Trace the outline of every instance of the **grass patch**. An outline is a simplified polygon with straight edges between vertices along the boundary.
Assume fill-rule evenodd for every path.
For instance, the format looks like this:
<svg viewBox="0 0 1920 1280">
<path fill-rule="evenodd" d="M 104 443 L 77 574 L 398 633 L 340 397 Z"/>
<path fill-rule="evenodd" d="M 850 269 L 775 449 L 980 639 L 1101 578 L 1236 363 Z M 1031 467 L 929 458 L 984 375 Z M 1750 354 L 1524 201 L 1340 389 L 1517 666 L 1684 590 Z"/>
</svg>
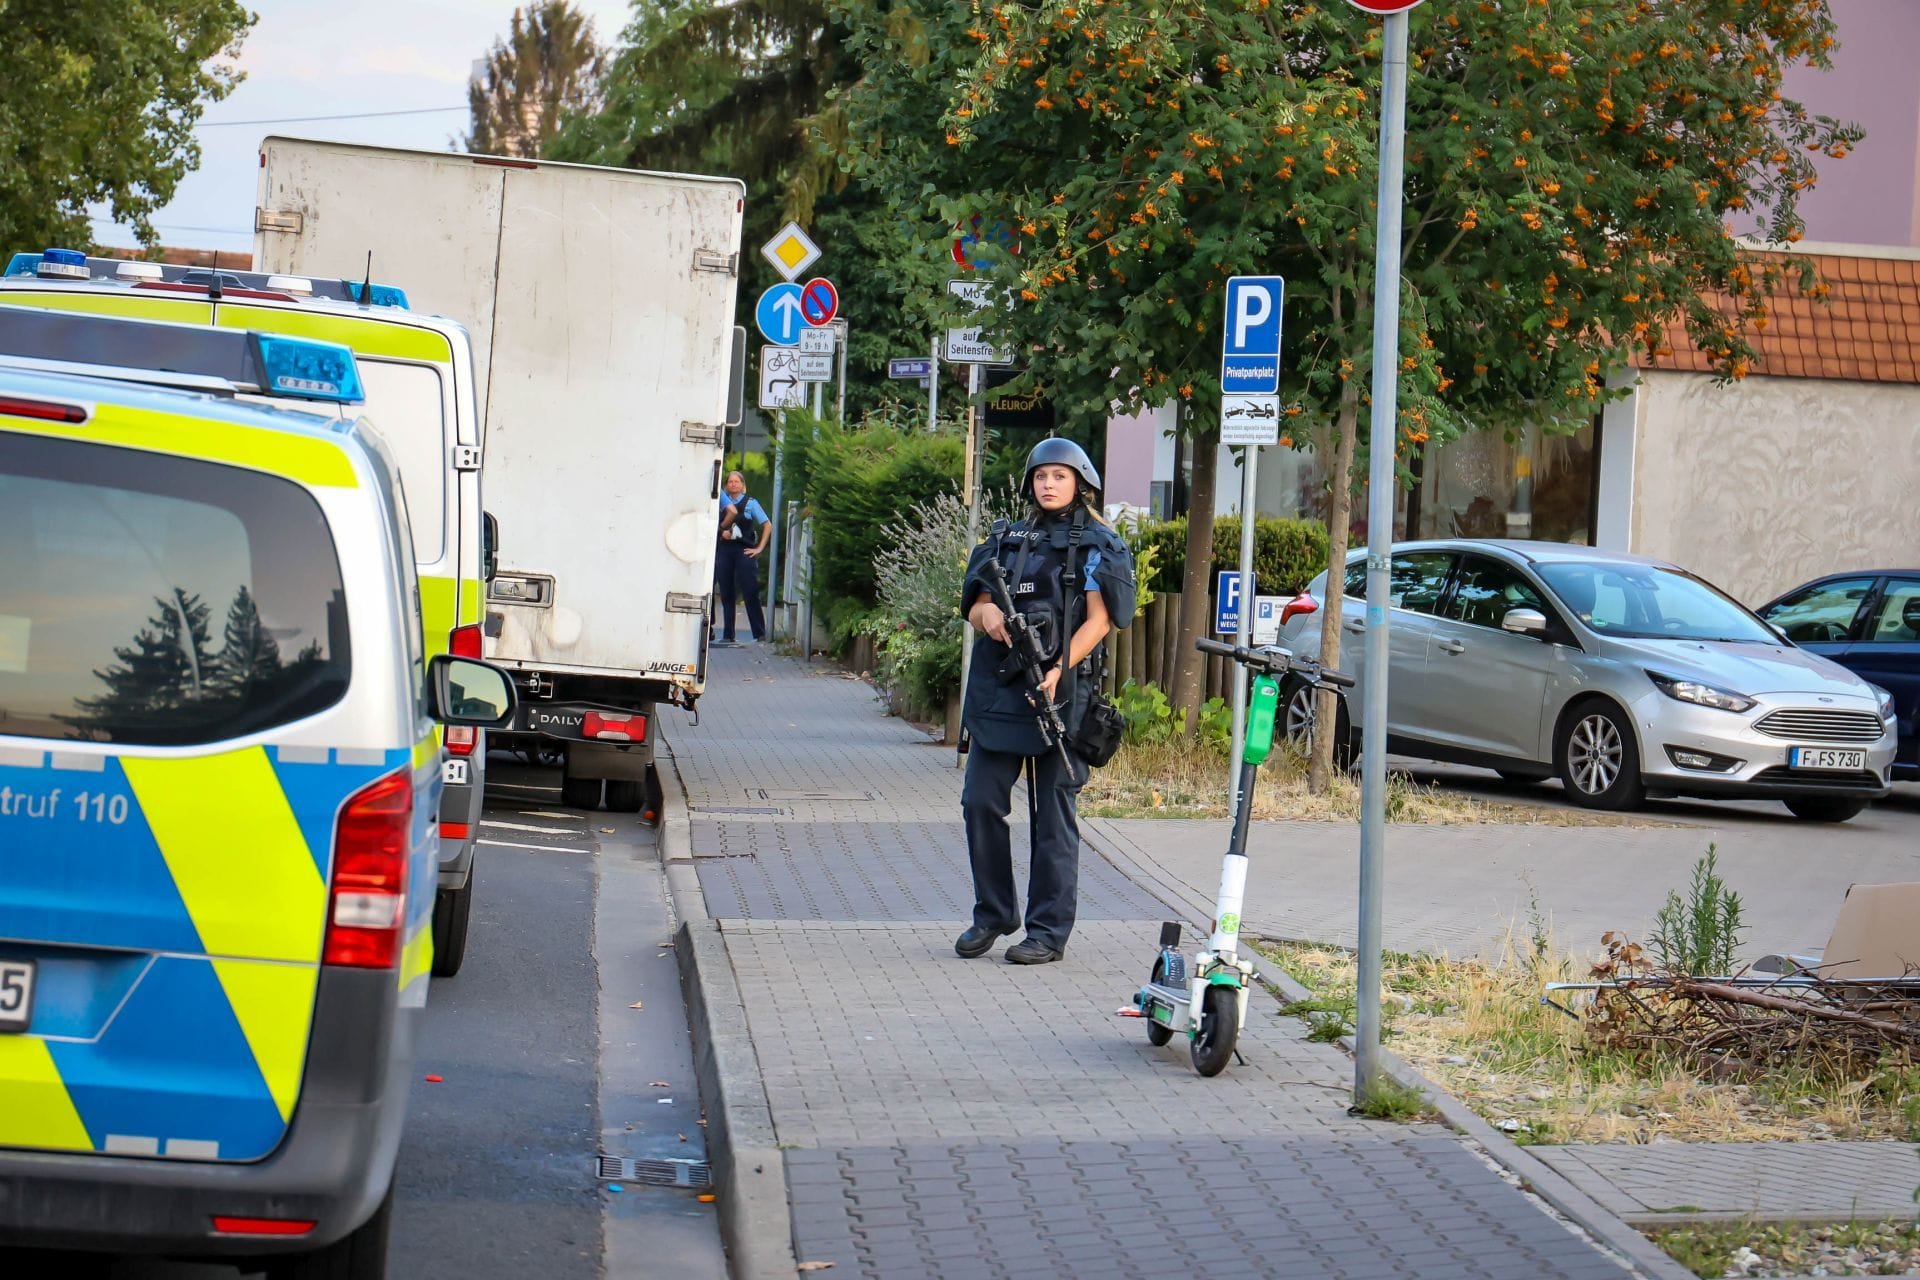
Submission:
<svg viewBox="0 0 1920 1280">
<path fill-rule="evenodd" d="M 1425 1097 L 1418 1089 L 1382 1077 L 1375 1080 L 1356 1109 L 1359 1114 L 1374 1119 L 1405 1123 L 1428 1118 L 1434 1114 Z"/>
<path fill-rule="evenodd" d="M 1106 767 L 1096 770 L 1080 794 L 1079 811 L 1084 816 L 1110 818 L 1165 817 L 1188 818 L 1227 818 L 1228 758 L 1219 748 L 1199 740 L 1176 737 L 1162 742 L 1125 744 Z M 1546 806 L 1510 804 L 1482 800 L 1420 784 L 1401 772 L 1388 774 L 1386 808 L 1388 822 L 1407 824 L 1519 824 L 1558 826 L 1647 825 L 1631 817 Z M 1357 822 L 1361 791 L 1357 779 L 1338 778 L 1325 795 L 1309 791 L 1306 756 L 1288 744 L 1278 743 L 1257 777 L 1253 818 Z"/>
<path fill-rule="evenodd" d="M 1920 1066 L 1890 1058 L 1864 1079 L 1841 1080 L 1810 1070 L 1777 1070 L 1747 1081 L 1706 1080 L 1669 1056 L 1595 1051 L 1585 1043 L 1582 1023 L 1539 1002 L 1544 983 L 1569 979 L 1586 967 L 1552 945 L 1550 929 L 1536 920 L 1527 939 L 1510 934 L 1497 956 L 1466 960 L 1388 952 L 1383 969 L 1383 1035 L 1389 1047 L 1450 1094 L 1520 1143 L 1691 1141 L 1743 1141 L 1824 1139 L 1920 1141 Z M 1260 942 L 1255 947 L 1309 990 L 1313 998 L 1288 1007 L 1303 1017 L 1352 1024 L 1357 968 L 1352 952 L 1325 945 Z"/>
<path fill-rule="evenodd" d="M 1920 1268 L 1920 1228 L 1911 1222 L 1868 1222 L 1831 1226 L 1807 1226 L 1747 1224 L 1691 1226 L 1649 1230 L 1645 1234 L 1678 1262 L 1700 1277 L 1835 1275 L 1904 1275 Z"/>
</svg>

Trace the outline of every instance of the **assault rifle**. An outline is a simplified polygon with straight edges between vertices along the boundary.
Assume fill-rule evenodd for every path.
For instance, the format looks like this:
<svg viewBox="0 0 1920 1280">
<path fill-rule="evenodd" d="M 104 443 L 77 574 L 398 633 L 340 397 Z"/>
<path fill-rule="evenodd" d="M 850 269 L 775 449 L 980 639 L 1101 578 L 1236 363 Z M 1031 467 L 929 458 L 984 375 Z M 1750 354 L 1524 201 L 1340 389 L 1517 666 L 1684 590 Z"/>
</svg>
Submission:
<svg viewBox="0 0 1920 1280">
<path fill-rule="evenodd" d="M 1028 701 L 1034 707 L 1039 730 L 1049 748 L 1057 752 L 1069 779 L 1079 776 L 1068 745 L 1068 732 L 1051 700 L 1042 688 L 1044 665 L 1048 659 L 1031 625 L 1016 609 L 1004 567 L 997 558 L 989 556 L 982 571 L 992 600 L 1003 614 L 1014 662 L 1018 665 Z M 1063 636 L 1061 640 L 1064 660 L 1070 637 Z"/>
</svg>

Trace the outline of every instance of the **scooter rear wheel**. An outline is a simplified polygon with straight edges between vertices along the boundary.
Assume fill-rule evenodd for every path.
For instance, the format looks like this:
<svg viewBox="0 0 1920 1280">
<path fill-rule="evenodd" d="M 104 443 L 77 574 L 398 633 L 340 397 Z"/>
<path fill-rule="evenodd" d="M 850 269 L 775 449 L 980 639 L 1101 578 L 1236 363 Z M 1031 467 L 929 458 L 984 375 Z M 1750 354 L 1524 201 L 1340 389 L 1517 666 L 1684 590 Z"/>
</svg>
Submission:
<svg viewBox="0 0 1920 1280">
<path fill-rule="evenodd" d="M 1231 986 L 1207 986 L 1204 996 L 1198 1034 L 1191 1042 L 1190 1049 L 1194 1070 L 1203 1077 L 1213 1077 L 1225 1069 L 1234 1052 L 1238 1033 L 1238 991 Z"/>
<path fill-rule="evenodd" d="M 1172 1029 L 1157 1022 L 1149 1015 L 1146 1022 L 1146 1033 L 1150 1044 L 1157 1047 L 1167 1045 L 1172 1037 Z M 1165 978 L 1165 963 L 1157 959 L 1152 970 L 1151 981 L 1155 984 L 1161 984 Z"/>
</svg>

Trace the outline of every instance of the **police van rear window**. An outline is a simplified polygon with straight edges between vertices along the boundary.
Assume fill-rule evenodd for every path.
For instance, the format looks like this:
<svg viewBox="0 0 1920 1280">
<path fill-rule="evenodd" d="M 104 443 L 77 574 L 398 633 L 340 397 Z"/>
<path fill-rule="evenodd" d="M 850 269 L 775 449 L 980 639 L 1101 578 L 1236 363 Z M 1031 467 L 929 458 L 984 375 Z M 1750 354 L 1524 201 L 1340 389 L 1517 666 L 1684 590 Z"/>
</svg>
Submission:
<svg viewBox="0 0 1920 1280">
<path fill-rule="evenodd" d="M 340 700 L 349 684 L 350 658 L 342 575 L 329 528 L 313 496 L 291 482 L 243 469 L 66 440 L 0 435 L 0 735 L 150 745 L 196 745 L 248 735 L 313 714 Z"/>
</svg>

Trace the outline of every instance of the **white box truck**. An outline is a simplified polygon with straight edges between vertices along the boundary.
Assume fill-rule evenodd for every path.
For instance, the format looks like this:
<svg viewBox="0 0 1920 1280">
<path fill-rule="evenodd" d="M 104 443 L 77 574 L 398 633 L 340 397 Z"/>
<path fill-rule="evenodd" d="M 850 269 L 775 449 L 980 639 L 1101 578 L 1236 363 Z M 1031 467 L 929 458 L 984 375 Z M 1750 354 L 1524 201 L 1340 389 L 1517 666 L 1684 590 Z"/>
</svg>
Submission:
<svg viewBox="0 0 1920 1280">
<path fill-rule="evenodd" d="M 510 733 L 494 735 L 495 746 L 556 747 L 564 752 L 566 803 L 635 811 L 648 802 L 658 703 L 692 707 L 704 686 L 725 427 L 738 419 L 741 335 L 733 327 L 745 188 L 738 180 L 269 137 L 262 143 L 254 242 L 257 271 L 362 278 L 368 269 L 405 289 L 414 308 L 461 320 L 470 330 L 483 439 L 483 493 L 498 549 L 483 612 L 487 657 L 514 671 L 523 707 Z"/>
</svg>

